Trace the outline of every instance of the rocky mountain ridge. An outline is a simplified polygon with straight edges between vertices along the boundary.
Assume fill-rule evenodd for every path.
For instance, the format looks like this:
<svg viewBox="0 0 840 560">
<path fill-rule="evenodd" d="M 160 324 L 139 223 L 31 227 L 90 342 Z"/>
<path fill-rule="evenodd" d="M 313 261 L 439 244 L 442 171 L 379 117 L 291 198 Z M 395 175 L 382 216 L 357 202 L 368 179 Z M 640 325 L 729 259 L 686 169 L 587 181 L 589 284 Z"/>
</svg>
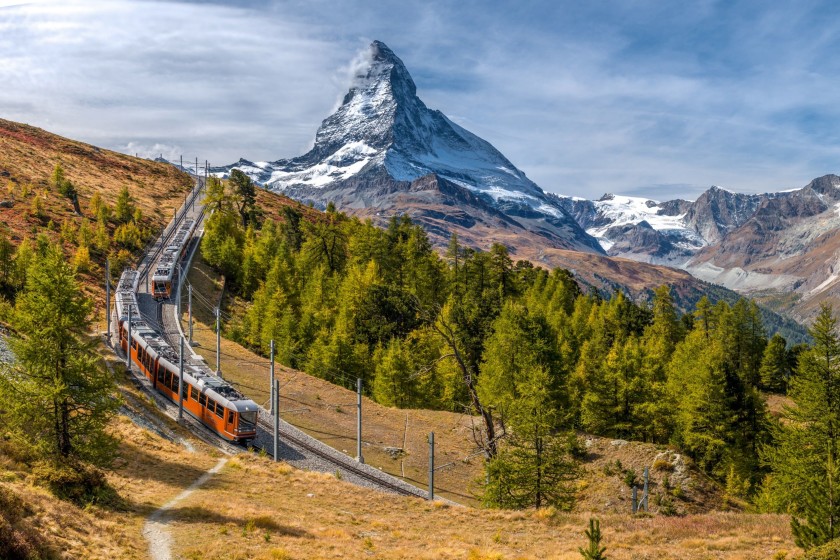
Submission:
<svg viewBox="0 0 840 560">
<path fill-rule="evenodd" d="M 759 212 L 769 213 L 790 194 L 745 195 L 714 187 L 693 202 L 681 200 L 661 202 L 611 194 L 592 202 L 545 193 L 490 144 L 448 119 L 442 112 L 429 109 L 417 95 L 417 87 L 402 61 L 383 43 L 374 40 L 338 109 L 320 124 L 312 149 L 298 157 L 258 163 L 243 159 L 232 165 L 210 169 L 212 174 L 225 178 L 234 168 L 243 171 L 263 187 L 321 208 L 331 202 L 344 211 L 383 225 L 394 215 L 406 214 L 427 230 L 433 243 L 444 248 L 454 233 L 464 245 L 485 251 L 495 243 L 505 244 L 513 258 L 526 259 L 551 267 L 561 266 L 574 270 L 581 280 L 607 293 L 618 287 L 637 297 L 644 297 L 652 286 L 676 281 L 694 281 L 687 273 L 644 264 L 682 268 L 703 279 L 733 287 L 726 277 L 718 274 L 717 259 L 709 247 L 725 245 L 724 240 L 733 240 Z M 797 215 L 817 211 L 806 204 Z M 609 257 L 623 257 L 630 260 L 619 262 Z M 779 212 L 790 212 L 790 207 L 780 207 Z M 710 256 L 711 262 L 696 260 Z M 698 286 L 693 295 L 706 289 Z"/>
<path fill-rule="evenodd" d="M 601 246 L 555 201 L 489 143 L 454 123 L 441 112 L 429 109 L 416 94 L 416 85 L 402 61 L 383 42 L 373 41 L 367 61 L 357 73 L 339 108 L 322 122 L 311 150 L 302 156 L 270 162 L 253 162 L 243 159 L 233 165 L 210 169 L 216 176 L 224 176 L 234 169 L 240 169 L 266 188 L 321 207 L 332 201 L 340 208 L 375 219 L 394 208 L 427 226 L 438 242 L 445 243 L 454 232 L 468 244 L 484 249 L 494 242 L 510 242 L 509 232 L 516 232 L 542 246 L 603 254 Z M 505 231 L 503 235 L 492 234 L 498 227 Z M 405 205 L 408 200 L 416 202 L 417 206 Z"/>
<path fill-rule="evenodd" d="M 587 232 L 597 238 L 608 255 L 678 267 L 699 278 L 763 300 L 800 321 L 806 321 L 814 315 L 820 302 L 840 294 L 840 186 L 840 177 L 831 174 L 815 179 L 800 189 L 759 194 L 736 193 L 713 186 L 694 201 L 676 200 L 662 202 L 640 198 L 607 195 L 596 201 L 558 196 L 559 201 Z"/>
</svg>

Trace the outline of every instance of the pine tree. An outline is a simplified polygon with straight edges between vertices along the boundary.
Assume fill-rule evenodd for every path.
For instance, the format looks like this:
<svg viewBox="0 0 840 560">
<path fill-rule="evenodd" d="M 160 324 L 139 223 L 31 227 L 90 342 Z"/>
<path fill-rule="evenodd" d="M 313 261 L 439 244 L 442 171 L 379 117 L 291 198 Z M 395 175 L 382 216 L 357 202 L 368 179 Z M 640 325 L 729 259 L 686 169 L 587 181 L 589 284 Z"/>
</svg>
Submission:
<svg viewBox="0 0 840 560">
<path fill-rule="evenodd" d="M 787 344 L 786 340 L 777 333 L 770 340 L 765 349 L 762 359 L 760 370 L 761 385 L 765 390 L 776 393 L 783 393 L 787 390 L 787 385 L 790 374 L 789 365 L 790 359 L 786 348 Z"/>
<path fill-rule="evenodd" d="M 66 179 L 64 169 L 60 163 L 55 166 L 50 179 L 50 186 L 60 192 L 64 183 L 65 183 Z"/>
<path fill-rule="evenodd" d="M 59 249 L 51 246 L 44 256 L 36 258 L 28 270 L 25 288 L 17 297 L 13 317 L 13 325 L 19 337 L 11 342 L 17 361 L 0 378 L 0 390 L 13 433 L 39 457 L 48 457 L 60 462 L 84 460 L 105 464 L 109 461 L 115 448 L 113 440 L 104 429 L 120 404 L 114 395 L 114 381 L 105 370 L 87 338 L 90 325 L 91 301 L 84 296 L 72 270 Z"/>
<path fill-rule="evenodd" d="M 237 209 L 242 221 L 242 227 L 246 228 L 253 222 L 256 215 L 256 189 L 252 180 L 244 173 L 240 170 L 232 169 L 229 180 L 237 201 Z"/>
<path fill-rule="evenodd" d="M 772 469 L 773 479 L 772 489 L 777 493 L 777 499 L 788 507 L 793 516 L 792 529 L 797 545 L 807 549 L 840 537 L 840 468 L 838 464 L 838 450 L 840 446 L 840 338 L 837 331 L 837 321 L 833 316 L 831 306 L 824 304 L 812 327 L 809 331 L 814 341 L 813 347 L 800 355 L 797 371 L 791 382 L 789 394 L 796 406 L 785 409 L 775 434 L 777 443 L 776 448 L 765 448 L 765 458 Z"/>
<path fill-rule="evenodd" d="M 0 290 L 7 289 L 13 286 L 14 259 L 14 247 L 5 232 L 0 229 Z"/>
<path fill-rule="evenodd" d="M 118 223 L 126 223 L 131 220 L 135 210 L 132 197 L 127 186 L 123 186 L 119 192 L 115 208 L 115 217 Z"/>
<path fill-rule="evenodd" d="M 576 474 L 575 462 L 569 453 L 568 440 L 560 435 L 562 397 L 560 390 L 564 381 L 563 369 L 552 343 L 555 337 L 545 321 L 539 316 L 531 316 L 521 304 L 509 302 L 504 307 L 487 342 L 478 385 L 478 393 L 484 405 L 494 407 L 508 436 L 500 453 L 487 464 L 488 482 L 484 496 L 485 503 L 499 507 L 541 507 L 547 505 L 569 508 L 573 501 L 570 485 Z"/>
<path fill-rule="evenodd" d="M 588 543 L 586 548 L 580 547 L 579 551 L 584 560 L 607 560 L 607 557 L 605 556 L 606 548 L 601 546 L 602 535 L 600 529 L 600 522 L 596 519 L 590 519 L 589 524 L 589 529 L 584 532 L 587 539 Z"/>
</svg>

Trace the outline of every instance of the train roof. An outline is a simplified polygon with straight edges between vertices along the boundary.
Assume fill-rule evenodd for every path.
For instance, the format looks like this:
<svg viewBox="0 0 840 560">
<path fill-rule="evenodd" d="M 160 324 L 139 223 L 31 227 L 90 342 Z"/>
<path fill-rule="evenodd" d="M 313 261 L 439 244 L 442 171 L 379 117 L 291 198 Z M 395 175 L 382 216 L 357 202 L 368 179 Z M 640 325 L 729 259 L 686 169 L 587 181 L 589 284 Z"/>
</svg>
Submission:
<svg viewBox="0 0 840 560">
<path fill-rule="evenodd" d="M 184 246 L 189 240 L 197 222 L 193 219 L 186 219 L 179 227 L 169 244 L 164 248 L 156 265 L 155 271 L 152 277 L 152 281 L 171 281 L 177 264 Z"/>
<path fill-rule="evenodd" d="M 127 317 L 128 311 L 128 305 L 131 304 L 134 309 L 137 309 L 136 293 L 139 280 L 139 271 L 132 269 L 125 269 L 122 274 L 119 280 L 115 296 L 118 317 L 122 318 Z"/>
<path fill-rule="evenodd" d="M 185 358 L 184 369 L 184 380 L 223 405 L 241 412 L 251 412 L 259 410 L 256 403 L 246 397 L 226 381 L 201 364 L 190 363 Z M 144 320 L 139 312 L 131 317 L 131 335 L 133 339 L 143 343 L 147 351 L 155 355 L 168 364 L 167 368 L 176 373 L 178 372 L 179 352 L 168 343 L 154 327 Z M 138 310 L 136 294 L 140 274 L 134 269 L 126 269 L 121 276 L 117 292 L 117 308 L 121 322 L 127 321 L 127 304 L 133 304 L 133 309 Z"/>
</svg>

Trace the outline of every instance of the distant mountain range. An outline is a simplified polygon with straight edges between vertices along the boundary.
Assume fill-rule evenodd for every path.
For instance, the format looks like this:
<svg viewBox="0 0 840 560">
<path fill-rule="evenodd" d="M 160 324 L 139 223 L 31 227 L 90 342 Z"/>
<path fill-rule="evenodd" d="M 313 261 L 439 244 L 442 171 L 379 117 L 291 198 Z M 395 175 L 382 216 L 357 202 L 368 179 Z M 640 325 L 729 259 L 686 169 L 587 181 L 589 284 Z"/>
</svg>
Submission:
<svg viewBox="0 0 840 560">
<path fill-rule="evenodd" d="M 821 303 L 840 295 L 840 179 L 834 175 L 825 175 L 800 188 L 782 192 L 755 194 L 736 193 L 717 187 L 710 188 L 695 201 L 675 200 L 664 202 L 609 194 L 596 201 L 557 196 L 559 202 L 589 234 L 597 238 L 607 254 L 652 263 L 665 264 L 686 270 L 696 277 L 752 296 L 801 321 L 806 321 L 815 315 Z"/>
<path fill-rule="evenodd" d="M 621 288 L 634 297 L 648 297 L 653 287 L 665 283 L 673 285 L 687 307 L 703 293 L 717 293 L 702 279 L 741 291 L 797 289 L 813 281 L 791 273 L 780 263 L 768 270 L 765 258 L 807 254 L 811 244 L 796 245 L 786 232 L 808 218 L 832 214 L 833 194 L 827 186 L 836 178 L 825 177 L 796 192 L 756 195 L 738 194 L 713 186 L 694 202 L 679 200 L 663 202 L 609 194 L 594 202 L 546 193 L 490 144 L 450 120 L 439 111 L 429 109 L 416 94 L 416 86 L 402 61 L 381 41 L 371 43 L 368 62 L 358 73 L 338 109 L 321 123 L 312 150 L 301 156 L 268 162 L 241 160 L 229 166 L 211 168 L 211 173 L 223 177 L 238 168 L 262 186 L 322 208 L 332 201 L 343 211 L 384 224 L 393 215 L 407 214 L 425 228 L 436 245 L 445 246 L 453 233 L 465 244 L 483 250 L 498 242 L 507 246 L 514 257 L 572 270 L 582 282 L 606 293 Z M 812 312 L 795 309 L 802 298 L 770 299 L 770 303 L 802 319 Z M 723 292 L 713 298 L 734 299 Z M 785 239 L 784 250 L 776 246 Z"/>
</svg>

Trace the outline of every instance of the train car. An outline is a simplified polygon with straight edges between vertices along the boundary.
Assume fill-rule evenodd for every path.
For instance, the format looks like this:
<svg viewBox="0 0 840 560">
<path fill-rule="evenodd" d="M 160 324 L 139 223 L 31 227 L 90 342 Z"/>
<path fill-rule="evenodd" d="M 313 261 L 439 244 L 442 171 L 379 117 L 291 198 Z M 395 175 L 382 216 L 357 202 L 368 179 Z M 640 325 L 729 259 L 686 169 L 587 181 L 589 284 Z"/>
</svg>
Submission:
<svg viewBox="0 0 840 560">
<path fill-rule="evenodd" d="M 179 362 L 178 353 L 154 328 L 144 321 L 138 310 L 136 293 L 139 277 L 137 270 L 127 269 L 122 274 L 116 294 L 120 345 L 124 351 L 130 352 L 131 360 L 150 381 L 156 390 L 175 403 L 179 403 Z M 245 443 L 256 436 L 258 406 L 251 400 L 246 398 L 227 382 L 214 374 L 206 366 L 184 363 L 182 392 L 183 409 L 226 440 Z M 129 307 L 132 311 L 129 325 Z"/>
<path fill-rule="evenodd" d="M 196 221 L 192 219 L 186 219 L 179 227 L 169 244 L 164 248 L 155 268 L 152 278 L 153 296 L 155 300 L 167 299 L 171 297 L 173 280 L 178 264 L 186 254 L 196 226 Z"/>
</svg>

